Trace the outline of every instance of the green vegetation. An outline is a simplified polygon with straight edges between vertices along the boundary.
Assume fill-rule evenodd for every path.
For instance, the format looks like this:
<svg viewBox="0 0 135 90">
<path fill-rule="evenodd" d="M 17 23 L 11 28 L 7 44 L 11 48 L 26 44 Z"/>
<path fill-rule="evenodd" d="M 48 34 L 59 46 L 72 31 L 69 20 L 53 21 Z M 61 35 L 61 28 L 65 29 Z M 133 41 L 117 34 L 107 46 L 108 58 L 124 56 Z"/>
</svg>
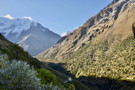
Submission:
<svg viewBox="0 0 135 90">
<path fill-rule="evenodd" d="M 0 55 L 0 88 L 11 89 L 17 89 L 15 90 L 20 89 L 35 89 L 33 88 L 38 89 L 47 87 L 44 85 L 46 84 L 42 85 L 40 83 L 40 79 L 36 77 L 37 71 L 32 68 L 27 63 L 23 61 L 19 61 L 13 60 L 9 61 L 7 58 L 7 55 Z"/>
<path fill-rule="evenodd" d="M 32 65 L 36 68 L 40 68 L 41 66 L 39 61 L 35 58 L 34 58 L 27 53 L 29 52 L 24 51 L 22 47 L 21 47 L 16 44 L 14 44 L 10 42 L 6 39 L 0 34 L 0 54 L 6 54 L 7 55 L 9 60 L 14 60 L 12 59 L 20 60 L 24 61 L 28 63 L 32 66 Z"/>
<path fill-rule="evenodd" d="M 8 55 L 8 59 L 11 60 L 13 59 L 26 61 L 27 62 L 31 65 L 33 65 L 38 68 L 40 68 L 40 62 L 35 58 L 34 58 L 27 53 L 29 52 L 24 51 L 23 48 L 20 47 L 16 44 L 12 44 L 7 47 L 9 48 L 0 48 L 1 53 L 3 54 L 7 54 Z"/>
<path fill-rule="evenodd" d="M 93 44 L 91 41 L 90 43 L 86 45 L 75 53 L 65 59 L 66 63 L 65 68 L 69 71 L 74 75 L 77 77 L 83 76 L 90 77 L 106 77 L 111 79 L 120 80 L 125 80 L 135 82 L 135 45 L 135 39 L 132 37 L 130 37 L 121 42 L 115 43 L 115 44 L 112 42 L 109 43 L 106 41 L 102 43 L 97 44 Z"/>
<path fill-rule="evenodd" d="M 5 55 L 1 54 L 0 57 L 0 89 L 19 90 L 17 89 L 22 90 L 22 89 L 31 90 L 55 90 L 64 88 L 63 89 L 65 88 L 57 85 L 59 84 L 58 82 L 55 75 L 52 74 L 48 71 L 44 69 L 39 69 L 38 72 L 32 67 L 27 63 L 25 61 L 13 60 L 8 60 L 7 55 Z M 70 86 L 69 87 L 70 89 Z"/>
<path fill-rule="evenodd" d="M 48 89 L 46 90 L 57 89 L 61 87 L 57 86 L 59 84 L 57 79 L 56 76 L 49 72 L 44 69 L 40 69 L 41 67 L 40 63 L 37 59 L 33 58 L 26 52 L 20 47 L 16 45 L 12 45 L 5 49 L 3 48 L 0 49 L 0 56 L 1 54 L 2 58 L 0 58 L 0 89 L 16 89 L 14 90 L 21 89 L 30 89 L 34 90 L 41 89 L 41 90 Z M 43 83 L 42 82 L 43 80 L 47 82 Z M 52 83 L 54 84 L 53 86 L 51 85 Z M 60 86 L 63 88 L 65 87 Z M 31 67 L 34 66 L 34 68 Z M 44 78 L 44 79 L 42 78 L 43 76 Z M 38 73 L 37 71 L 38 69 Z M 34 62 L 36 63 L 33 63 Z M 27 64 L 28 63 L 30 64 Z M 29 66 L 30 65 L 32 66 Z"/>
<path fill-rule="evenodd" d="M 50 83 L 48 84 L 52 83 L 54 85 L 58 85 L 58 82 L 55 75 L 51 74 L 51 72 L 47 70 L 43 69 L 39 69 L 38 72 L 37 78 L 38 76 L 41 80 L 41 84 L 47 84 Z"/>
<path fill-rule="evenodd" d="M 69 85 L 69 83 L 64 83 L 63 79 L 58 79 L 59 75 L 58 73 L 54 73 L 54 72 L 51 68 L 51 72 L 47 70 L 50 70 L 48 66 L 44 66 L 44 64 L 39 61 L 35 58 L 34 58 L 27 53 L 29 52 L 24 51 L 23 48 L 22 48 L 16 44 L 11 43 L 7 40 L 1 35 L 0 36 L 0 56 L 3 55 L 7 57 L 3 59 L 1 57 L 0 60 L 4 60 L 1 62 L 0 63 L 0 71 L 0 89 L 4 90 L 5 89 L 10 89 L 19 90 L 23 89 L 40 90 L 53 90 L 60 89 L 66 90 L 64 89 L 69 89 L 75 85 Z M 31 87 L 31 86 L 35 86 L 36 87 Z M 65 77 L 63 76 L 61 75 L 61 77 Z M 1 77 L 1 75 L 2 75 L 4 76 Z M 2 71 L 3 69 L 3 73 Z M 73 87 L 72 89 L 74 89 Z"/>
</svg>

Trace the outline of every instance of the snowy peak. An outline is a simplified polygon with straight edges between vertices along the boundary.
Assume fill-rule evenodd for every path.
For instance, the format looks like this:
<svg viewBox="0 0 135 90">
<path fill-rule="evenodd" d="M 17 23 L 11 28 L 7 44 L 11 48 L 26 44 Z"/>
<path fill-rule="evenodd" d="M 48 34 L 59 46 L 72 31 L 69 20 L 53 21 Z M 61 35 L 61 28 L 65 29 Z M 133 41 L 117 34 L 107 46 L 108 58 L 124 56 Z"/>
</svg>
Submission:
<svg viewBox="0 0 135 90">
<path fill-rule="evenodd" d="M 6 14 L 8 15 L 4 16 L 5 18 L 10 19 L 12 19 L 10 20 L 14 19 L 10 14 Z"/>
<path fill-rule="evenodd" d="M 19 44 L 19 46 L 23 47 L 23 48 L 26 52 L 27 50 L 30 55 L 34 56 L 49 48 L 57 42 L 61 37 L 57 34 L 51 31 L 47 28 L 43 27 L 40 23 L 34 22 L 31 17 L 23 17 L 19 19 L 18 18 L 16 19 L 15 17 L 15 19 L 8 14 L 9 15 L 3 16 L 5 17 L 0 17 L 0 33 L 1 33 L 10 41 L 14 43 Z"/>
<path fill-rule="evenodd" d="M 38 24 L 35 22 L 33 22 L 31 17 L 24 17 L 21 19 L 15 19 L 8 14 L 9 15 L 3 16 L 5 17 L 0 17 L 0 33 L 1 33 L 5 36 L 6 36 L 10 33 L 15 33 L 17 37 L 18 36 L 19 36 L 20 33 L 24 31 L 27 31 L 31 26 L 35 26 Z"/>
<path fill-rule="evenodd" d="M 30 17 L 22 17 L 22 19 L 28 19 L 32 21 L 33 19 Z"/>
<path fill-rule="evenodd" d="M 67 32 L 62 33 L 61 37 L 62 37 L 66 36 L 72 32 L 69 31 Z"/>
</svg>

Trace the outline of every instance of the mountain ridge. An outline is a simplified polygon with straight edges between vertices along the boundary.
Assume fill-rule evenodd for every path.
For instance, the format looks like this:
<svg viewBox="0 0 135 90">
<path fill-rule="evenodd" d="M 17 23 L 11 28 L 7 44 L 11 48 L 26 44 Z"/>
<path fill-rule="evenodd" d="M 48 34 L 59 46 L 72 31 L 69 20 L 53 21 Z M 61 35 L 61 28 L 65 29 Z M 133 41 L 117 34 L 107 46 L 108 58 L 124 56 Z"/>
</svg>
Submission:
<svg viewBox="0 0 135 90">
<path fill-rule="evenodd" d="M 101 42 L 107 39 L 109 43 L 110 42 L 114 39 L 114 40 L 116 43 L 119 39 L 120 41 L 125 39 L 129 36 L 132 36 L 133 34 L 131 28 L 132 30 L 132 24 L 134 21 L 134 14 L 133 16 L 134 8 L 134 0 L 115 0 L 97 14 L 96 15 L 92 17 L 88 20 L 82 26 L 75 30 L 73 32 L 66 36 L 61 38 L 57 44 L 55 44 L 52 48 L 48 49 L 37 56 L 37 58 L 44 60 L 42 59 L 48 59 L 53 56 L 55 57 L 52 59 L 57 59 L 61 61 L 64 57 L 68 57 L 66 55 L 69 53 L 73 53 L 75 52 L 82 47 L 92 41 L 93 42 L 98 43 L 96 42 Z M 119 28 L 123 28 L 124 31 L 120 31 L 123 29 L 116 30 L 115 28 L 118 28 L 118 24 L 119 23 L 122 25 L 119 25 L 120 27 Z M 126 16 L 127 17 L 129 14 L 131 17 L 127 19 L 128 18 L 123 18 Z M 128 24 L 127 24 L 124 23 L 127 23 L 124 21 L 128 21 Z M 130 9 L 130 13 L 128 13 L 129 11 Z M 123 26 L 126 27 L 124 29 Z M 125 30 L 130 29 L 127 31 Z M 124 25 L 123 25 L 121 24 L 126 24 Z M 120 37 L 121 35 L 121 39 Z"/>
<path fill-rule="evenodd" d="M 0 20 L 0 33 L 1 33 L 10 41 L 14 43 L 18 44 L 22 47 L 23 47 L 25 51 L 27 51 L 33 56 L 37 55 L 38 54 L 44 50 L 50 47 L 56 43 L 58 39 L 59 40 L 61 38 L 60 35 L 57 34 L 53 32 L 47 28 L 43 27 L 40 23 L 36 22 L 35 22 L 31 19 L 24 17 L 26 18 L 18 19 L 10 19 L 3 17 L 1 17 Z"/>
</svg>

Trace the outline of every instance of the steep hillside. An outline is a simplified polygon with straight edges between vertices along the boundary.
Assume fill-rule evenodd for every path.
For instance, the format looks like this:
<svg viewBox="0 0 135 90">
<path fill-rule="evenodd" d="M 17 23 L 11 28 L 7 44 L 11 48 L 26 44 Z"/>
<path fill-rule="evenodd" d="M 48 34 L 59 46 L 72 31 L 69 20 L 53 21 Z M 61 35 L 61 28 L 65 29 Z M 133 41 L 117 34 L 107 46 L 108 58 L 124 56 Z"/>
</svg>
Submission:
<svg viewBox="0 0 135 90">
<path fill-rule="evenodd" d="M 97 14 L 91 18 L 83 25 L 77 29 L 73 32 L 59 40 L 54 46 L 46 50 L 37 56 L 37 58 L 43 61 L 56 62 L 65 64 L 61 66 L 67 71 L 71 73 L 70 74 L 75 76 L 79 80 L 90 88 L 97 90 L 118 90 L 122 89 L 127 90 L 134 90 L 135 86 L 135 63 L 135 38 L 132 36 L 135 36 L 135 23 L 134 25 L 135 19 L 135 0 L 113 0 L 113 2 L 106 7 Z M 54 69 L 58 70 L 54 65 Z M 59 71 L 63 72 L 63 70 L 59 70 Z"/>
<path fill-rule="evenodd" d="M 26 61 L 28 63 L 36 67 L 36 68 L 40 68 L 41 66 L 39 61 L 35 58 L 34 58 L 27 53 L 29 52 L 24 51 L 23 48 L 22 48 L 17 45 L 10 42 L 1 34 L 0 35 L 0 54 L 4 54 L 8 55 L 8 59 L 11 60 L 13 59 Z"/>
<path fill-rule="evenodd" d="M 0 34 L 0 48 L 7 48 L 11 43 L 4 37 L 3 37 L 1 33 Z"/>
<path fill-rule="evenodd" d="M 57 34 L 51 31 L 47 28 L 43 27 L 40 23 L 35 22 L 30 19 L 26 18 L 18 19 L 11 19 L 3 17 L 0 17 L 0 33 L 1 33 L 10 41 L 14 43 L 18 44 L 22 47 L 23 47 L 25 51 L 28 51 L 30 55 L 34 56 L 40 53 L 44 50 L 50 47 L 56 43 L 61 37 Z"/>
<path fill-rule="evenodd" d="M 135 8 L 134 10 L 135 5 L 135 1 L 133 0 L 114 0 L 114 1 L 102 10 L 97 14 L 91 18 L 83 25 L 77 29 L 72 33 L 71 33 L 67 36 L 64 37 L 57 42 L 54 46 L 38 55 L 37 58 L 41 59 L 43 60 L 52 58 L 56 60 L 56 59 L 60 61 L 64 59 L 66 57 L 68 57 L 67 54 L 70 54 L 75 52 L 85 45 L 89 43 L 90 42 L 99 43 L 105 40 L 112 41 L 110 40 L 114 40 L 114 42 L 117 42 L 125 39 L 129 36 L 131 36 L 133 35 L 132 28 L 132 23 L 133 25 L 135 14 L 134 16 Z"/>
<path fill-rule="evenodd" d="M 87 87 L 80 83 L 78 80 L 74 79 L 73 80 L 72 82 L 68 82 L 68 78 L 69 78 L 68 76 L 57 71 L 48 66 L 47 64 L 39 61 L 35 58 L 34 58 L 27 53 L 29 52 L 24 51 L 23 48 L 22 48 L 16 44 L 14 44 L 10 42 L 1 34 L 0 35 L 0 71 L 1 69 L 0 73 L 1 75 L 2 70 L 3 70 L 1 66 L 2 65 L 4 65 L 3 63 L 6 62 L 8 61 L 4 60 L 4 62 L 3 61 L 1 65 L 2 55 L 6 55 L 8 59 L 9 62 L 15 61 L 14 62 L 15 65 L 15 62 L 20 63 L 20 61 L 25 62 L 29 63 L 28 64 L 26 67 L 29 65 L 35 70 L 39 72 L 37 74 L 41 79 L 42 83 L 49 85 L 50 85 L 50 83 L 52 83 L 58 86 L 55 88 L 63 89 L 67 89 L 72 90 L 70 89 L 78 88 L 77 90 L 83 89 L 82 88 L 87 90 Z M 16 83 L 12 83 L 13 85 L 12 87 L 8 86 L 8 88 L 7 88 L 7 84 L 1 84 L 1 80 L 0 83 L 0 89 L 5 89 L 12 88 L 13 90 L 14 86 L 18 85 L 18 84 Z M 20 72 L 15 71 L 15 72 L 12 70 L 14 74 L 12 75 L 17 75 L 17 72 L 19 76 L 20 75 L 22 74 L 28 75 L 22 72 L 21 72 L 19 73 Z M 19 65 L 18 68 L 12 68 L 15 70 L 20 70 L 18 69 L 20 65 Z M 31 74 L 34 72 L 29 72 L 29 76 L 30 75 L 33 77 Z M 25 70 L 25 67 L 24 67 L 20 69 L 22 70 L 21 71 L 23 71 L 24 68 Z M 3 73 L 9 74 L 6 71 Z M 49 87 L 51 86 L 49 86 L 48 89 L 46 89 L 45 90 L 50 90 Z M 18 81 L 16 77 L 16 82 L 18 82 Z M 24 83 L 19 83 L 19 86 L 21 84 L 22 84 Z M 3 79 L 0 75 L 0 80 L 1 78 Z M 22 78 L 24 78 L 25 79 L 24 75 Z M 38 90 L 36 89 L 31 89 L 34 90 Z M 18 87 L 22 89 L 20 86 Z M 28 90 L 31 88 L 27 88 Z M 7 66 L 6 69 L 8 70 Z M 5 78 L 4 81 L 6 81 L 6 80 Z M 7 80 L 8 81 L 10 77 Z M 21 79 L 20 77 L 19 81 Z M 44 89 L 42 89 L 40 90 L 44 90 Z M 14 89 L 17 90 L 19 89 Z M 28 80 L 24 80 L 26 81 Z M 34 82 L 33 80 L 32 82 Z M 66 80 L 66 84 L 65 82 Z M 28 83 L 27 85 L 29 85 Z M 74 86 L 75 84 L 75 88 Z"/>
</svg>

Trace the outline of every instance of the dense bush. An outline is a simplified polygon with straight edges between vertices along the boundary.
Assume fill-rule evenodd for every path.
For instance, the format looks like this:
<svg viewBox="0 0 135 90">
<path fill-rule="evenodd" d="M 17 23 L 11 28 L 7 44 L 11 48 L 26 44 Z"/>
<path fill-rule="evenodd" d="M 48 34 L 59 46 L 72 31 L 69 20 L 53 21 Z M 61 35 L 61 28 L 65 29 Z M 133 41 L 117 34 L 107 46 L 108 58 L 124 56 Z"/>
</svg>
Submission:
<svg viewBox="0 0 135 90">
<path fill-rule="evenodd" d="M 57 90 L 57 89 L 61 90 L 59 86 L 57 86 L 58 84 L 58 82 L 55 75 L 52 74 L 48 71 L 44 69 L 39 69 L 38 72 L 32 67 L 27 63 L 23 61 L 9 60 L 8 59 L 7 55 L 4 55 L 0 54 L 0 89 L 13 89 L 18 90 L 18 89 L 35 90 L 46 90 L 44 89 L 51 90 Z"/>
<path fill-rule="evenodd" d="M 43 88 L 43 84 L 41 87 L 40 80 L 40 79 L 36 77 L 37 73 L 36 70 L 35 70 L 29 66 L 30 65 L 23 61 L 18 61 L 14 60 L 10 61 L 6 58 L 8 57 L 4 55 L 1 55 L 0 58 L 0 84 L 4 87 L 2 88 L 11 89 L 37 89 L 35 90 L 41 89 Z"/>
<path fill-rule="evenodd" d="M 52 82 L 53 85 L 57 85 L 58 83 L 55 75 L 51 74 L 51 72 L 47 70 L 43 69 L 39 69 L 38 72 L 37 78 L 38 76 L 41 80 L 41 84 L 51 84 Z"/>
</svg>

